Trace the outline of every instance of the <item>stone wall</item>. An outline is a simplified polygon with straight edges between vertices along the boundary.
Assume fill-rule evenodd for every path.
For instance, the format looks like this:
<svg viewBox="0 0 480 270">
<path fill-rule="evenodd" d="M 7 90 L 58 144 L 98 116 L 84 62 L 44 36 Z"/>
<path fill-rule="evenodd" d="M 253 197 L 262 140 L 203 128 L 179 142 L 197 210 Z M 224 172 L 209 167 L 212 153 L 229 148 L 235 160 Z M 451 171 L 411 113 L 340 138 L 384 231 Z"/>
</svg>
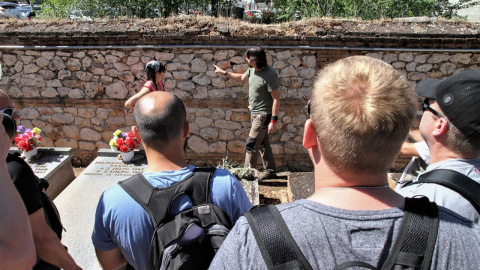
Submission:
<svg viewBox="0 0 480 270">
<path fill-rule="evenodd" d="M 243 157 L 244 143 L 250 127 L 248 107 L 248 86 L 215 74 L 213 64 L 224 66 L 233 61 L 233 72 L 243 72 L 248 68 L 243 56 L 244 50 L 173 49 L 164 51 L 148 50 L 58 50 L 54 51 L 32 50 L 14 50 L 0 52 L 0 58 L 3 68 L 3 77 L 0 81 L 0 88 L 5 89 L 17 105 L 22 119 L 20 123 L 27 127 L 36 126 L 43 130 L 44 139 L 41 146 L 73 147 L 76 157 L 87 163 L 95 156 L 98 149 L 107 147 L 113 131 L 117 129 L 128 130 L 133 123 L 132 113 L 123 108 L 124 101 L 141 88 L 145 79 L 144 65 L 153 58 L 168 63 L 164 88 L 180 97 L 186 104 L 191 131 L 189 142 L 189 158 L 211 164 L 216 164 L 226 157 L 240 162 Z M 281 131 L 272 135 L 273 149 L 281 166 L 307 165 L 306 152 L 301 146 L 305 117 L 304 106 L 308 99 L 316 70 L 315 50 L 268 50 L 268 61 L 279 73 L 281 84 L 280 88 L 282 101 L 278 127 Z M 297 153 L 301 155 L 294 161 L 290 157 Z"/>
<path fill-rule="evenodd" d="M 413 84 L 426 77 L 441 78 L 463 70 L 480 68 L 480 59 L 478 26 L 442 37 L 438 32 L 429 37 L 428 32 L 416 33 L 401 31 L 392 34 L 385 26 L 373 25 L 378 28 L 379 33 L 358 30 L 368 23 L 355 23 L 356 30 L 352 32 L 332 25 L 333 30 L 317 29 L 317 37 L 258 37 L 249 43 L 248 38 L 235 36 L 205 36 L 203 30 L 179 36 L 156 34 L 154 29 L 146 34 L 139 25 L 114 39 L 115 32 L 92 28 L 79 32 L 85 25 L 77 24 L 54 30 L 44 27 L 30 28 L 29 32 L 22 28 L 0 33 L 0 62 L 3 72 L 0 85 L 13 99 L 22 117 L 21 124 L 28 127 L 37 126 L 43 130 L 44 140 L 41 146 L 73 147 L 76 161 L 86 165 L 95 157 L 98 149 L 107 148 L 113 131 L 117 129 L 128 130 L 133 123 L 133 114 L 123 107 L 124 102 L 142 87 L 145 77 L 144 66 L 149 60 L 156 59 L 167 63 L 165 87 L 183 100 L 187 108 L 191 131 L 188 156 L 193 164 L 220 164 L 224 158 L 242 163 L 244 156 L 244 142 L 249 132 L 248 86 L 215 74 L 213 64 L 225 66 L 230 62 L 234 63 L 232 71 L 243 72 L 247 67 L 242 55 L 247 47 L 259 44 L 267 48 L 268 62 L 278 71 L 280 78 L 281 104 L 278 126 L 280 130 L 271 137 L 273 149 L 278 165 L 292 169 L 312 168 L 306 151 L 302 146 L 303 124 L 306 119 L 305 105 L 309 98 L 316 71 L 325 65 L 350 55 L 369 55 L 386 61 L 405 74 Z M 133 44 L 170 44 L 163 46 L 105 46 L 115 44 L 127 44 L 131 37 Z M 399 169 L 405 165 L 406 159 L 400 156 L 393 168 Z M 437 25 L 435 29 L 458 29 L 451 25 Z M 78 30 L 73 34 L 67 33 L 66 27 L 73 27 Z M 418 24 L 408 24 L 408 29 L 418 29 Z M 432 29 L 432 25 L 427 23 L 421 27 Z M 181 46 L 172 45 L 181 38 Z M 16 43 L 29 46 L 11 47 Z M 421 115 L 420 99 L 417 114 Z M 74 47 L 60 47 L 70 43 Z M 343 20 L 337 25 L 348 25 Z M 318 47 L 302 46 L 304 43 Z M 0 28 L 6 29 L 0 21 Z M 341 48 L 334 44 L 346 46 Z M 205 44 L 211 41 L 214 45 Z M 458 45 L 462 49 L 454 49 Z"/>
</svg>

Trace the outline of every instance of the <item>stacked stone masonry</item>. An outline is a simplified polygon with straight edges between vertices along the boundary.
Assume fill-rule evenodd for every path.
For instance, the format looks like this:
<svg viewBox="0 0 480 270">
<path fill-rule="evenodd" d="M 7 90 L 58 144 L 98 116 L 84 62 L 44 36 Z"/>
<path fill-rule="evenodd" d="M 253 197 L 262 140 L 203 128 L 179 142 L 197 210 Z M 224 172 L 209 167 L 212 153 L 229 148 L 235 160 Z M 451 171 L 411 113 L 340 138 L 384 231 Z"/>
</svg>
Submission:
<svg viewBox="0 0 480 270">
<path fill-rule="evenodd" d="M 184 49 L 167 51 L 141 50 L 93 50 L 77 51 L 63 50 L 51 51 L 17 50 L 0 52 L 3 74 L 0 85 L 16 102 L 21 116 L 21 124 L 27 127 L 37 126 L 43 130 L 44 139 L 41 146 L 72 147 L 85 162 L 94 158 L 98 149 L 109 147 L 108 142 L 116 129 L 128 130 L 134 124 L 132 112 L 123 108 L 124 101 L 141 88 L 145 78 L 144 65 L 154 58 L 168 64 L 164 88 L 180 97 L 186 103 L 191 132 L 188 145 L 193 156 L 201 157 L 202 162 L 216 164 L 226 157 L 240 161 L 243 155 L 245 141 L 250 125 L 247 105 L 248 85 L 215 75 L 213 64 L 225 66 L 230 62 L 236 63 L 231 70 L 242 73 L 247 69 L 242 50 L 200 50 Z M 273 148 L 281 164 L 285 164 L 292 154 L 305 152 L 301 145 L 305 117 L 304 105 L 308 99 L 316 70 L 316 59 L 314 51 L 304 50 L 280 51 L 268 50 L 268 61 L 279 73 L 283 101 L 279 127 L 281 131 L 273 135 Z"/>
<path fill-rule="evenodd" d="M 245 50 L 173 49 L 171 50 L 12 50 L 0 52 L 3 74 L 0 85 L 16 102 L 22 119 L 21 124 L 27 127 L 40 127 L 45 135 L 41 146 L 70 147 L 74 148 L 77 156 L 86 164 L 95 157 L 97 149 L 106 148 L 114 130 L 118 129 L 127 130 L 134 124 L 132 112 L 123 108 L 124 101 L 141 88 L 145 79 L 144 65 L 153 58 L 168 63 L 164 88 L 180 97 L 186 104 L 191 133 L 188 143 L 190 160 L 198 163 L 219 164 L 224 157 L 240 162 L 243 158 L 244 142 L 249 132 L 248 85 L 215 75 L 213 65 L 227 66 L 229 62 L 233 62 L 232 72 L 245 72 L 247 66 L 242 56 Z M 304 106 L 308 101 L 317 69 L 340 58 L 355 54 L 366 54 L 391 64 L 413 82 L 429 77 L 440 78 L 468 69 L 480 69 L 480 53 L 470 53 L 380 52 L 331 50 L 295 50 L 268 50 L 268 61 L 279 74 L 282 103 L 279 118 L 279 131 L 272 135 L 273 149 L 280 166 L 297 167 L 308 167 L 309 162 L 307 152 L 302 148 L 303 124 L 307 118 Z M 400 159 L 398 167 L 405 162 Z"/>
</svg>

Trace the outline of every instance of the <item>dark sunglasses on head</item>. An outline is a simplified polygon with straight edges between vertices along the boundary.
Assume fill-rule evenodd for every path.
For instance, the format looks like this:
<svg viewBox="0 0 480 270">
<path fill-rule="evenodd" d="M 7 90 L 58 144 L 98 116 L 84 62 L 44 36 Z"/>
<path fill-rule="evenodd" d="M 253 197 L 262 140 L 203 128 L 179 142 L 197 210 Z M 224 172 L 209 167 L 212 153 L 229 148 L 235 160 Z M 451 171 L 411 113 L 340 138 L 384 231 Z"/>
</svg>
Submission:
<svg viewBox="0 0 480 270">
<path fill-rule="evenodd" d="M 0 113 L 10 115 L 8 116 L 12 116 L 15 109 L 15 106 L 14 106 L 10 108 L 1 109 L 0 112 Z"/>
<path fill-rule="evenodd" d="M 429 106 L 429 99 L 427 98 L 426 100 L 425 98 L 422 106 L 423 112 L 425 112 L 425 110 L 428 110 L 433 114 L 438 117 L 445 117 L 439 113 L 435 110 Z"/>
</svg>

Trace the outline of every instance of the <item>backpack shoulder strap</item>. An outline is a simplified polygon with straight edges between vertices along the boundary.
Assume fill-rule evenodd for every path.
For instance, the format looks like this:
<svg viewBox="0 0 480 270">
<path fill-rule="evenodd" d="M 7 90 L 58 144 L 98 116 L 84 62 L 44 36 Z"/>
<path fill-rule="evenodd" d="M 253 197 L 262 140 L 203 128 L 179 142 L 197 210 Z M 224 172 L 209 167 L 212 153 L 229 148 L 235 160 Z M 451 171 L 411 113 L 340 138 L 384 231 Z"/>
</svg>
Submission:
<svg viewBox="0 0 480 270">
<path fill-rule="evenodd" d="M 480 213 L 480 184 L 468 177 L 461 173 L 452 170 L 441 169 L 437 170 L 433 170 L 420 175 L 419 180 L 411 184 L 430 183 L 434 183 L 448 188 L 458 193 L 467 200 L 471 203 L 478 213 Z"/>
<path fill-rule="evenodd" d="M 184 192 L 191 198 L 193 205 L 199 205 L 207 203 L 211 203 L 210 188 L 213 175 L 216 170 L 216 167 L 196 167 L 193 172 L 193 175 L 189 178 L 186 179 L 185 183 L 183 183 L 184 187 Z"/>
<path fill-rule="evenodd" d="M 289 230 L 277 208 L 273 205 L 261 205 L 251 209 L 249 212 L 244 213 L 245 216 L 251 228 L 268 269 L 272 270 L 289 269 L 312 269 L 312 268 L 299 248 Z"/>
<path fill-rule="evenodd" d="M 210 202 L 209 188 L 215 168 L 211 168 L 195 168 L 191 176 L 185 179 L 168 187 L 162 188 L 155 188 L 148 182 L 142 174 L 135 175 L 128 179 L 119 182 L 119 184 L 132 198 L 144 208 L 149 215 L 155 228 L 165 217 L 170 215 L 170 209 L 175 198 L 183 194 L 188 195 L 192 200 L 193 205 L 201 204 L 206 202 Z"/>
<path fill-rule="evenodd" d="M 138 203 L 142 206 L 149 215 L 151 219 L 154 226 L 156 226 L 160 220 L 156 220 L 154 212 L 149 208 L 150 201 L 154 188 L 144 177 L 142 174 L 137 174 L 127 179 L 117 183 Z"/>
<path fill-rule="evenodd" d="M 411 267 L 417 269 L 429 269 L 435 246 L 438 229 L 438 210 L 436 204 L 430 201 L 424 196 L 419 198 L 405 198 L 405 208 L 404 215 L 397 238 L 394 243 L 391 251 L 382 269 L 393 269 L 398 266 Z"/>
</svg>

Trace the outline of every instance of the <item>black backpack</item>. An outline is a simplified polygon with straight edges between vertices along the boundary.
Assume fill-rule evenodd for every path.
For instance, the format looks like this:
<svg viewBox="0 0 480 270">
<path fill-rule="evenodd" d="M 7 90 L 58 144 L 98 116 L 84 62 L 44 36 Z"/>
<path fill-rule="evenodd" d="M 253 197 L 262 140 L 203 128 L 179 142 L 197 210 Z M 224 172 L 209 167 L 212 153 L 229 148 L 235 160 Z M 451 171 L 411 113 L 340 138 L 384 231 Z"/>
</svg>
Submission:
<svg viewBox="0 0 480 270">
<path fill-rule="evenodd" d="M 56 206 L 52 200 L 47 196 L 45 192 L 49 185 L 48 181 L 42 178 L 38 178 L 38 185 L 42 202 L 45 219 L 50 228 L 56 233 L 57 237 L 61 240 L 62 236 L 62 232 L 65 230 L 61 221 L 60 215 L 58 210 Z"/>
<path fill-rule="evenodd" d="M 232 223 L 229 217 L 217 206 L 212 204 L 210 198 L 210 189 L 211 181 L 215 168 L 195 168 L 192 175 L 185 179 L 166 188 L 154 188 L 140 173 L 126 180 L 119 182 L 120 186 L 147 211 L 155 228 L 150 247 L 150 269 L 208 269 L 213 257 L 232 227 Z M 180 195 L 189 195 L 193 207 L 180 212 L 174 216 L 170 214 L 172 203 Z"/>
<path fill-rule="evenodd" d="M 46 195 L 46 191 L 49 186 L 48 181 L 42 178 L 38 178 L 38 185 L 41 199 L 45 218 L 47 224 L 55 233 L 61 241 L 62 233 L 65 229 L 62 224 L 59 212 L 56 206 L 52 200 Z M 36 264 L 31 268 L 34 270 L 60 270 L 60 268 L 44 261 L 38 259 Z M 68 248 L 64 245 L 65 249 Z"/>
<path fill-rule="evenodd" d="M 430 201 L 425 197 L 419 198 L 405 198 L 405 211 L 399 233 L 390 253 L 381 269 L 392 269 L 396 270 L 409 269 L 430 269 L 431 260 L 434 250 L 438 228 L 438 210 L 436 204 Z M 249 212 L 244 214 L 251 228 L 264 260 L 269 270 L 303 269 L 308 270 L 312 268 L 296 243 L 288 229 L 278 209 L 273 205 L 263 205 L 252 208 Z M 355 266 L 358 266 L 370 269 L 378 269 L 367 263 L 359 261 L 349 261 L 341 263 L 333 269 L 344 269 Z"/>
</svg>

